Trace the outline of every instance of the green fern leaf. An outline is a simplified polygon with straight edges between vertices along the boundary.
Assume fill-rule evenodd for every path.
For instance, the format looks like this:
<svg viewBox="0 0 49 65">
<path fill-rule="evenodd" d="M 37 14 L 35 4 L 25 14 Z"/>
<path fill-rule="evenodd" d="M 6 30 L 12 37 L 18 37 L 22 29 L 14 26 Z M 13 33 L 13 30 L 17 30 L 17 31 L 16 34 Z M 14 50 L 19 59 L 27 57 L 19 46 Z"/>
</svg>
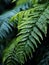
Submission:
<svg viewBox="0 0 49 65">
<path fill-rule="evenodd" d="M 4 56 L 3 61 L 5 65 L 8 65 L 10 63 L 12 65 L 16 65 L 18 61 L 19 64 L 24 64 L 25 62 L 26 60 L 27 62 L 27 57 L 30 58 L 33 56 L 33 51 L 34 53 L 37 47 L 38 49 L 38 45 L 42 44 L 41 43 L 40 39 L 41 40 L 43 40 L 43 33 L 45 37 L 47 33 L 47 22 L 49 21 L 47 21 L 49 14 L 49 5 L 47 4 L 42 4 L 44 5 L 39 5 L 34 8 L 33 8 L 29 10 L 23 11 L 17 14 L 12 18 L 14 20 L 13 23 L 16 19 L 18 22 L 18 34 L 15 36 L 18 37 L 11 42 L 12 44 L 6 49 L 4 53 L 5 53 Z"/>
</svg>

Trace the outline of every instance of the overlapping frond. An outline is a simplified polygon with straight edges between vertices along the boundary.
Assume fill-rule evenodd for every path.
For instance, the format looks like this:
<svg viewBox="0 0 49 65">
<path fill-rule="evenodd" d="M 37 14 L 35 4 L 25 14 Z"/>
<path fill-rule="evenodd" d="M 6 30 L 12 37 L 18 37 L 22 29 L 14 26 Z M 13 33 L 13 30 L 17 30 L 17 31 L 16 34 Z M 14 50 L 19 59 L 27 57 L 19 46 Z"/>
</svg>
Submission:
<svg viewBox="0 0 49 65">
<path fill-rule="evenodd" d="M 11 21 L 14 21 L 12 22 L 17 21 L 18 21 L 18 34 L 17 34 L 15 39 L 11 42 L 12 44 L 6 49 L 4 53 L 6 54 L 4 54 L 3 63 L 6 65 L 16 65 L 17 63 L 24 64 L 25 62 L 26 60 L 27 62 L 27 58 L 31 58 L 33 55 L 33 51 L 34 53 L 37 47 L 38 49 L 38 45 L 41 44 L 41 40 L 43 40 L 43 36 L 46 36 L 47 32 L 47 22 L 49 22 L 49 6 L 46 2 L 46 4 L 36 6 L 36 7 L 29 10 L 24 11 L 17 14 L 13 17 Z"/>
<path fill-rule="evenodd" d="M 24 0 L 25 2 L 22 2 L 21 0 L 18 1 L 18 2 L 16 2 L 17 4 L 16 4 L 16 7 L 8 12 L 5 13 L 0 16 L 0 41 L 2 41 L 3 39 L 8 37 L 8 34 L 9 34 L 14 31 L 12 31 L 15 26 L 13 25 L 14 23 L 9 23 L 9 20 L 12 16 L 15 15 L 15 13 L 19 12 L 19 11 L 28 9 L 30 6 L 28 5 L 28 0 L 27 0 L 27 3 L 26 0 Z M 17 22 L 16 25 L 17 25 Z M 14 0 L 13 0 L 14 1 Z M 22 3 L 21 3 L 22 2 Z"/>
<path fill-rule="evenodd" d="M 1 22 L 0 25 L 0 42 L 3 42 L 1 41 L 5 39 L 9 36 L 7 35 L 11 35 L 9 34 L 12 33 L 12 30 L 14 33 L 14 24 L 6 22 Z"/>
</svg>

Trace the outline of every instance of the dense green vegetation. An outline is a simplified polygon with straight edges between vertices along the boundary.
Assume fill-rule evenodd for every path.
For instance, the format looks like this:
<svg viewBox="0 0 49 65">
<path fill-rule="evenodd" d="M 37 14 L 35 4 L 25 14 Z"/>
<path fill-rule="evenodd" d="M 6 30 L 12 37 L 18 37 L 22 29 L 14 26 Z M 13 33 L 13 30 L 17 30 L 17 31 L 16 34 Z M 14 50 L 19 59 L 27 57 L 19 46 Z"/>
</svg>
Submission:
<svg viewBox="0 0 49 65">
<path fill-rule="evenodd" d="M 49 35 L 48 31 L 49 19 L 49 0 L 45 1 L 47 0 L 7 0 L 9 1 L 5 0 L 6 1 L 2 0 L 4 1 L 1 0 L 0 3 L 2 2 L 1 7 L 3 7 L 3 9 L 1 9 L 0 7 L 1 12 L 3 10 L 4 12 L 3 11 L 1 15 L 0 13 L 0 61 L 1 59 L 0 63 L 2 63 L 4 65 L 21 65 L 25 64 L 28 60 L 28 59 L 32 59 L 33 57 L 33 61 L 35 59 L 37 51 L 38 51 L 39 48 L 41 52 L 42 52 L 42 53 L 40 54 L 39 53 L 36 59 L 37 63 L 39 65 L 45 65 L 44 64 L 45 60 L 43 61 L 41 55 L 43 53 L 43 50 L 44 46 L 43 48 L 42 45 L 43 46 L 46 45 L 42 43 L 48 43 L 48 36 L 49 38 L 48 34 Z M 48 56 L 49 53 L 45 54 L 44 52 L 44 54 Z M 3 6 L 4 4 L 2 3 L 5 3 L 5 6 Z M 42 51 L 41 50 L 41 48 L 42 47 L 42 48 Z M 45 49 L 46 50 L 48 48 Z M 39 58 L 41 57 L 41 58 L 42 59 Z M 42 62 L 44 63 L 42 64 L 42 63 Z M 47 57 L 46 58 L 47 60 Z"/>
</svg>

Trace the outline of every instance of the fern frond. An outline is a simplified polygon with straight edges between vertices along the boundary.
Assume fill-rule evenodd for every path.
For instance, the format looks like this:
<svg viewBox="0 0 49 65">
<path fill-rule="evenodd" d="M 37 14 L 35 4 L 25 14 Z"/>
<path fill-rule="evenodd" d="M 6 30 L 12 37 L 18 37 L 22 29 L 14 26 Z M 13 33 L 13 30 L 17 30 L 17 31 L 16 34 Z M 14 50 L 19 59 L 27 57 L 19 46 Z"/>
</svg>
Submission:
<svg viewBox="0 0 49 65">
<path fill-rule="evenodd" d="M 14 65 L 18 64 L 17 63 L 17 62 L 21 64 L 22 64 L 26 63 L 24 62 L 27 61 L 27 58 L 31 58 L 33 55 L 33 51 L 34 53 L 37 47 L 38 49 L 38 45 L 41 44 L 41 40 L 43 40 L 43 33 L 45 37 L 47 33 L 47 23 L 48 21 L 47 20 L 49 16 L 49 5 L 47 4 L 43 4 L 45 5 L 38 5 L 38 7 L 36 6 L 35 8 L 21 12 L 15 15 L 12 19 L 13 21 L 14 19 L 13 23 L 16 19 L 18 22 L 18 34 L 15 36 L 18 37 L 11 42 L 12 44 L 6 49 L 4 53 L 6 54 L 4 54 L 3 63 L 6 65 L 11 65 L 9 64 Z"/>
<path fill-rule="evenodd" d="M 4 41 L 3 40 L 8 38 L 10 36 L 8 35 L 12 35 L 10 33 L 14 32 L 15 25 L 11 23 L 7 22 L 1 22 L 0 25 L 0 42 Z"/>
<path fill-rule="evenodd" d="M 25 2 L 22 1 L 22 0 L 20 0 L 17 2 L 16 7 L 13 10 L 11 10 L 3 14 L 0 16 L 0 20 L 1 22 L 0 22 L 0 41 L 2 41 L 3 38 L 7 38 L 8 34 L 10 34 L 15 26 L 15 24 L 14 23 L 11 24 L 11 23 L 9 23 L 9 20 L 13 15 L 15 15 L 15 13 L 19 12 L 19 11 L 28 9 L 30 7 L 28 6 L 28 0 L 27 0 L 27 3 L 26 0 L 24 0 Z M 20 3 L 18 4 L 18 3 Z M 14 24 L 14 26 L 13 25 Z M 13 1 L 13 0 L 12 0 Z M 21 2 L 20 1 L 21 1 Z M 22 2 L 22 3 L 21 3 Z M 17 24 L 16 24 L 17 25 Z"/>
</svg>

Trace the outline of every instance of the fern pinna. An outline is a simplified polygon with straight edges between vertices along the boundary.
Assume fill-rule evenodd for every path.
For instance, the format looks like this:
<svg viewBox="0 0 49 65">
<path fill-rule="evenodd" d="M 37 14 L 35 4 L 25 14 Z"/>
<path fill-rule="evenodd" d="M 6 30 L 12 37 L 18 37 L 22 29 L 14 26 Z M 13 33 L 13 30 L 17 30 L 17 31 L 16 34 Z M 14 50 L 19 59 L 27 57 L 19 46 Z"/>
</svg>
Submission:
<svg viewBox="0 0 49 65">
<path fill-rule="evenodd" d="M 41 44 L 41 39 L 42 41 L 44 36 L 45 37 L 47 33 L 47 25 L 49 21 L 49 3 L 44 3 L 46 4 L 39 4 L 33 8 L 25 11 L 20 12 L 13 17 L 11 18 L 10 22 L 18 22 L 18 27 L 17 25 L 18 31 L 18 35 L 17 33 L 15 40 L 14 38 L 12 42 L 11 40 L 11 44 L 8 46 L 9 47 L 5 49 L 3 57 L 3 63 L 6 65 L 12 65 L 21 64 L 21 65 L 25 63 L 26 60 L 27 62 L 27 58 L 29 58 L 33 57 L 33 51 L 34 53 L 37 47 L 38 49 L 38 45 Z"/>
</svg>

